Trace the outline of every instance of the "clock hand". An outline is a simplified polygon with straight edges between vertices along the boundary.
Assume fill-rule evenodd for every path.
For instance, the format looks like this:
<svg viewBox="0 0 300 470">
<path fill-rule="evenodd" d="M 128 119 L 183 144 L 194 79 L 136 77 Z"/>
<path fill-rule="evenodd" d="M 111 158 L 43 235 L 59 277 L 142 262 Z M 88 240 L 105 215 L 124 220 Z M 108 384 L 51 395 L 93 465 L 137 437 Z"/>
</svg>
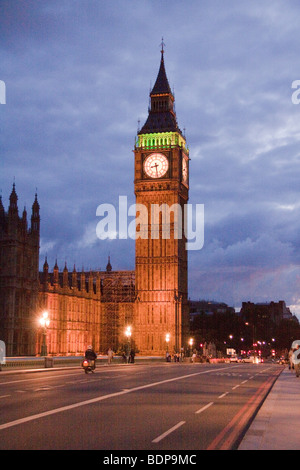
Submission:
<svg viewBox="0 0 300 470">
<path fill-rule="evenodd" d="M 156 173 L 158 176 L 158 166 L 159 166 L 157 163 L 153 165 L 152 164 L 151 168 L 156 168 Z"/>
</svg>

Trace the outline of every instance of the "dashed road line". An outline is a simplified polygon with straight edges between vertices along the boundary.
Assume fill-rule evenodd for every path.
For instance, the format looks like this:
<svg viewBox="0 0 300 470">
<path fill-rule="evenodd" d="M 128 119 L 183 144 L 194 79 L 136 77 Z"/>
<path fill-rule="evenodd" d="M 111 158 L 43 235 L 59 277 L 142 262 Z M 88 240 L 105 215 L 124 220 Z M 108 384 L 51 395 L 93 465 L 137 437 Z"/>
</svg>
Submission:
<svg viewBox="0 0 300 470">
<path fill-rule="evenodd" d="M 234 390 L 240 387 L 240 384 L 239 384 L 235 386 L 231 389 Z"/>
<path fill-rule="evenodd" d="M 229 394 L 229 392 L 226 392 L 224 393 L 217 398 L 219 399 L 226 397 L 225 396 Z"/>
<path fill-rule="evenodd" d="M 153 443 L 157 443 L 159 442 L 167 436 L 176 430 L 180 427 L 185 424 L 185 421 L 181 421 L 174 426 L 156 438 L 151 442 Z"/>
<path fill-rule="evenodd" d="M 195 414 L 199 414 L 206 410 L 207 409 L 215 403 L 213 402 L 211 402 L 209 403 L 200 409 L 195 412 Z"/>
</svg>

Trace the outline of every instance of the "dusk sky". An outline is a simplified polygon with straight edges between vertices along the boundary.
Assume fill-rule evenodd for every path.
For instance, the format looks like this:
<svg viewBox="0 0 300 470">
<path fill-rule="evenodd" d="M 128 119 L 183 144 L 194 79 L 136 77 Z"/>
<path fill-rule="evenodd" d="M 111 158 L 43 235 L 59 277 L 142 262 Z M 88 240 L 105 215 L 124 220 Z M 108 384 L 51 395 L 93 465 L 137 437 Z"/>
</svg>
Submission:
<svg viewBox="0 0 300 470">
<path fill-rule="evenodd" d="M 0 104 L 0 143 L 1 165 L 0 185 L 4 207 L 7 211 L 12 185 L 15 180 L 20 215 L 26 205 L 29 219 L 37 187 L 41 218 L 40 268 L 47 257 L 51 271 L 56 259 L 61 270 L 66 262 L 69 269 L 105 269 L 110 254 L 113 269 L 134 269 L 134 240 L 98 240 L 96 233 L 98 204 L 108 203 L 118 206 L 119 195 L 127 195 L 129 205 L 135 202 L 133 188 L 134 146 L 139 120 L 141 127 L 147 119 L 150 87 L 154 85 L 160 62 L 161 37 L 165 44 L 165 66 L 170 85 L 174 91 L 178 125 L 185 133 L 190 152 L 190 204 L 205 204 L 205 241 L 202 250 L 189 252 L 189 297 L 194 300 L 203 299 L 222 301 L 238 309 L 243 301 L 262 302 L 285 300 L 293 313 L 300 315 L 300 107 L 293 99 L 293 82 L 300 79 L 300 5 L 298 1 L 190 0 L 0 0 L 0 78 L 6 85 L 6 104 Z"/>
</svg>

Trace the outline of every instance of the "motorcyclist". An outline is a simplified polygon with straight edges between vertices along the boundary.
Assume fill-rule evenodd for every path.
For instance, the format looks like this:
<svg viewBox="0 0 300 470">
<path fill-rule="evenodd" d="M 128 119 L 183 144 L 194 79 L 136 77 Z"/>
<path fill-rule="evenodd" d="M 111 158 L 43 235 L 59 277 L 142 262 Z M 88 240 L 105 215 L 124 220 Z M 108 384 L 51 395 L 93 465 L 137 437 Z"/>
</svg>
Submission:
<svg viewBox="0 0 300 470">
<path fill-rule="evenodd" d="M 90 345 L 85 352 L 85 359 L 89 360 L 91 362 L 91 366 L 95 369 L 95 367 L 97 355 L 93 349 L 91 345 Z"/>
</svg>

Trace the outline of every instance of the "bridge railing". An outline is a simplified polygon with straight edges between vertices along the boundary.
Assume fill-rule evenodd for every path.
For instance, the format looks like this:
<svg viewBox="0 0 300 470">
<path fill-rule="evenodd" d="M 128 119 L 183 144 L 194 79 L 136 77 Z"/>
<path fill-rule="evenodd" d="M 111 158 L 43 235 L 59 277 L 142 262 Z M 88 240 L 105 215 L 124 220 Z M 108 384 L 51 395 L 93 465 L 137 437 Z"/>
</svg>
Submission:
<svg viewBox="0 0 300 470">
<path fill-rule="evenodd" d="M 79 367 L 83 359 L 83 356 L 48 356 L 44 357 L 19 357 L 5 358 L 5 363 L 0 364 L 0 371 L 23 369 L 35 369 L 63 367 Z M 134 363 L 159 362 L 164 362 L 165 358 L 161 356 L 135 356 Z M 97 356 L 96 365 L 103 365 L 108 363 L 108 357 L 104 355 L 102 356 Z M 120 356 L 114 356 L 111 364 L 120 364 L 124 363 L 124 359 Z"/>
</svg>

